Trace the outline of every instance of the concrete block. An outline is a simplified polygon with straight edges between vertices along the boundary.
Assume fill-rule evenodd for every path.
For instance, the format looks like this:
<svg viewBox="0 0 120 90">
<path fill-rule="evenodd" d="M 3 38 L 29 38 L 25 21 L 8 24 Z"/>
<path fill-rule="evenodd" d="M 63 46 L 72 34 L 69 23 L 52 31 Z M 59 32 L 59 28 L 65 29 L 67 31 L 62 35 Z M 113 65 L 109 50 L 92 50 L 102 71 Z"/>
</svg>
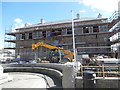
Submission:
<svg viewBox="0 0 120 90">
<path fill-rule="evenodd" d="M 81 77 L 76 77 L 75 80 L 75 88 L 83 88 L 83 78 Z"/>
<path fill-rule="evenodd" d="M 112 79 L 97 79 L 96 82 L 95 88 L 119 88 L 119 85 L 120 81 L 119 83 L 120 79 L 116 79 L 114 78 Z"/>
<path fill-rule="evenodd" d="M 75 88 L 75 77 L 74 73 L 75 75 L 74 69 L 72 65 L 67 65 L 63 67 L 63 72 L 62 85 L 63 88 Z"/>
</svg>

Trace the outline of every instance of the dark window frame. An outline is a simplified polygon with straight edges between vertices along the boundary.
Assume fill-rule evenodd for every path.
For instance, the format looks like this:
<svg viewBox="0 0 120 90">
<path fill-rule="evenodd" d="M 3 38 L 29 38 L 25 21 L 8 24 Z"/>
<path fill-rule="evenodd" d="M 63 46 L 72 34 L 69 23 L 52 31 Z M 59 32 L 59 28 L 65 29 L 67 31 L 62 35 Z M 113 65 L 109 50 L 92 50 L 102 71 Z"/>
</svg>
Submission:
<svg viewBox="0 0 120 90">
<path fill-rule="evenodd" d="M 48 36 L 45 34 L 48 32 L 44 31 L 42 33 L 43 37 L 44 37 Z"/>
<path fill-rule="evenodd" d="M 93 26 L 93 32 L 99 32 L 99 26 Z"/>
<path fill-rule="evenodd" d="M 68 28 L 67 30 L 67 34 L 72 34 L 72 28 Z"/>
<path fill-rule="evenodd" d="M 29 39 L 30 39 L 34 38 L 32 37 L 32 33 L 29 33 Z"/>
<path fill-rule="evenodd" d="M 25 39 L 25 33 L 22 33 L 22 39 L 26 40 Z"/>
<path fill-rule="evenodd" d="M 89 27 L 83 27 L 83 33 L 89 33 Z"/>
</svg>

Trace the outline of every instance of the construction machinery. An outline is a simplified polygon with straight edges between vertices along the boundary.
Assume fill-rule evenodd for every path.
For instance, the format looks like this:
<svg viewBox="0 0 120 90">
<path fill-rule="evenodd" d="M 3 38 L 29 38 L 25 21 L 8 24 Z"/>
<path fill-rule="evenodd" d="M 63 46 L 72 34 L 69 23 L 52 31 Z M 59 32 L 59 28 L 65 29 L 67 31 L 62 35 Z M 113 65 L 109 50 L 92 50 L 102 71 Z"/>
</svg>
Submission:
<svg viewBox="0 0 120 90">
<path fill-rule="evenodd" d="M 34 50 L 41 46 L 45 47 L 50 49 L 50 52 L 48 56 L 46 56 L 46 60 L 49 60 L 50 63 L 58 63 L 61 62 L 59 63 L 66 62 L 74 62 L 74 58 L 73 60 L 74 56 L 74 53 L 69 50 L 63 50 L 63 48 L 58 47 L 47 44 L 42 42 L 38 42 L 37 44 L 32 44 L 32 50 Z"/>
</svg>

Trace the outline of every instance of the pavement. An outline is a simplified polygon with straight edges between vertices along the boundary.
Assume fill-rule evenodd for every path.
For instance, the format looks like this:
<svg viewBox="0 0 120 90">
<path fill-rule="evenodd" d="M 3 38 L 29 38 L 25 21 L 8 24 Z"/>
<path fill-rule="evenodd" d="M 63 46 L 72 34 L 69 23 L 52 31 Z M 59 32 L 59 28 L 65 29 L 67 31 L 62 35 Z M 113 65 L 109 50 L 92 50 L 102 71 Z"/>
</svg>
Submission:
<svg viewBox="0 0 120 90">
<path fill-rule="evenodd" d="M 0 89 L 4 90 L 8 90 L 6 89 L 1 89 L 4 88 L 45 88 L 43 89 L 48 88 L 56 87 L 56 83 L 57 81 L 53 76 L 52 78 L 49 76 L 41 74 L 34 73 L 20 72 L 9 72 L 9 74 L 8 72 L 9 76 L 13 77 L 13 80 L 9 82 L 4 83 L 0 85 Z M 9 90 L 13 90 L 15 89 L 11 89 Z M 58 87 L 60 86 L 59 84 Z"/>
</svg>

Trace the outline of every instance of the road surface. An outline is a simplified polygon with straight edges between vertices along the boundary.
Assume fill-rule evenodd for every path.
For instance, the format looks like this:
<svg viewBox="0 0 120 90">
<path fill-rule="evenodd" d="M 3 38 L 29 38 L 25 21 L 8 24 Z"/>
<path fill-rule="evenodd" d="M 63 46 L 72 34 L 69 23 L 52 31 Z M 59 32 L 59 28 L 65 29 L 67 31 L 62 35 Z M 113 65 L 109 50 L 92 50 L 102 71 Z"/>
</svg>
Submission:
<svg viewBox="0 0 120 90">
<path fill-rule="evenodd" d="M 4 83 L 0 85 L 0 88 L 48 88 L 55 87 L 56 86 L 54 81 L 49 76 L 41 74 L 34 73 L 20 72 L 9 72 L 11 73 L 7 73 L 12 77 L 13 77 L 13 80 L 9 82 Z"/>
</svg>

